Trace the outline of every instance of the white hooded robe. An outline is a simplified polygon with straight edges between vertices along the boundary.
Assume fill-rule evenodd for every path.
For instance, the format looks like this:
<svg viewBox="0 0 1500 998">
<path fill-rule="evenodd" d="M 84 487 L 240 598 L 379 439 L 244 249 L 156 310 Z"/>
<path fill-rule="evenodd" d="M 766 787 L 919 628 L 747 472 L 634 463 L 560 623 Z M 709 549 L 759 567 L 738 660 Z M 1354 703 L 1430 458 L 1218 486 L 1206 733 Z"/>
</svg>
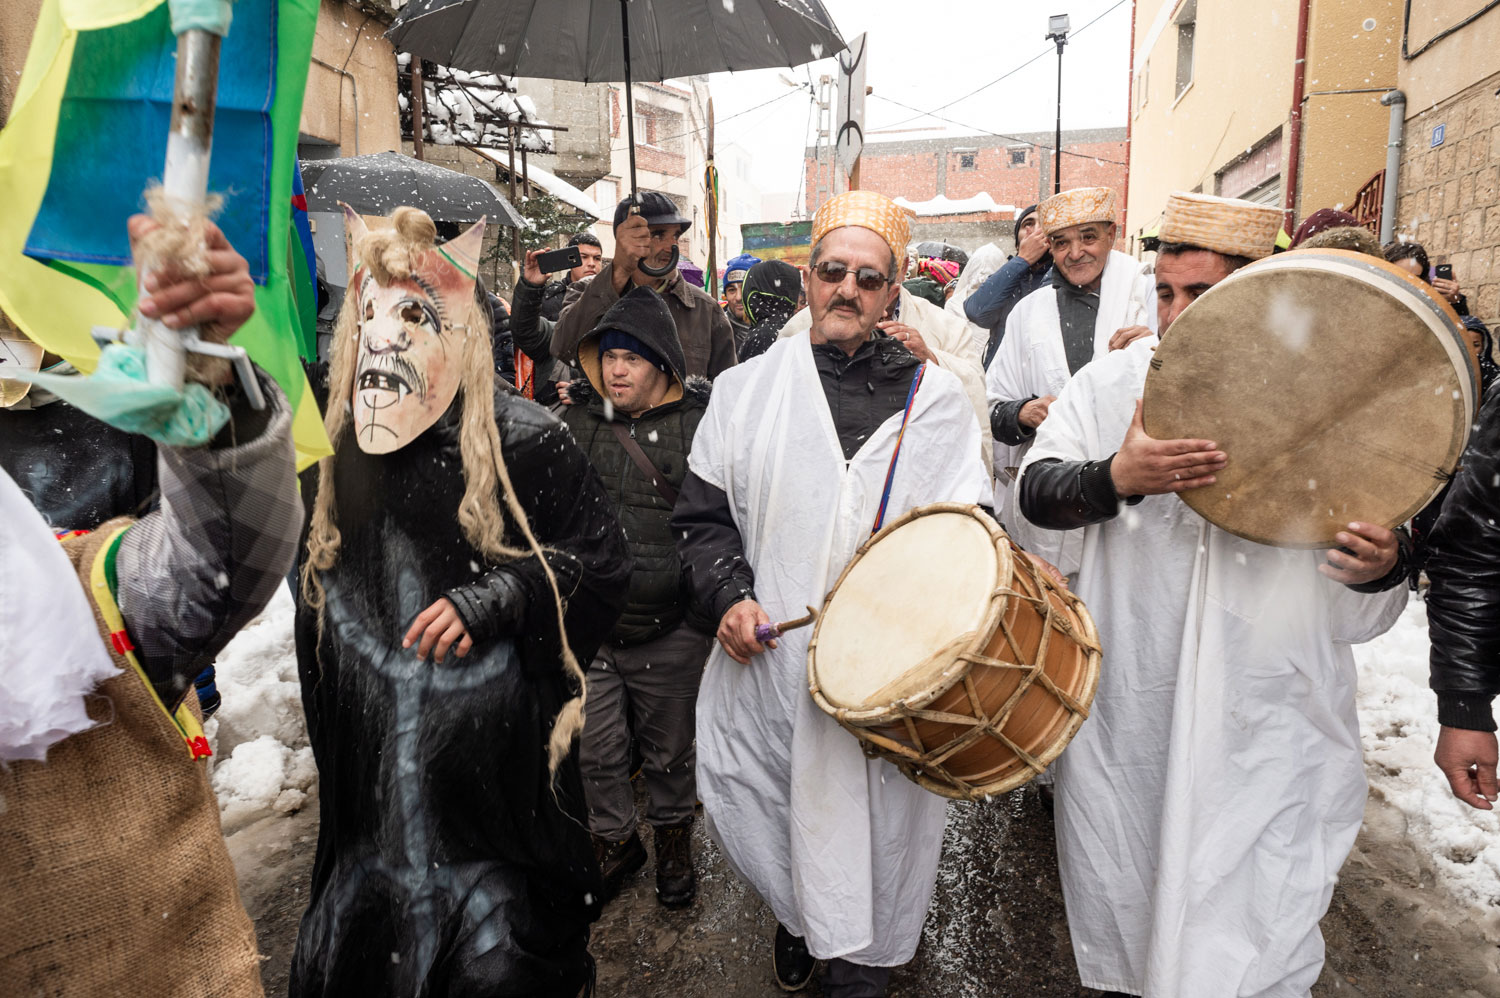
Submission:
<svg viewBox="0 0 1500 998">
<path fill-rule="evenodd" d="M 998 402 L 1060 394 L 1071 377 L 1063 343 L 1056 287 L 1048 284 L 1025 296 L 1007 318 L 1005 335 L 985 374 L 986 404 L 991 408 Z M 1111 250 L 1101 279 L 1099 305 L 1095 322 L 1093 360 L 1108 354 L 1110 338 L 1121 328 L 1141 324 L 1155 331 L 1157 323 L 1154 278 L 1141 274 L 1139 260 Z M 1019 468 L 1029 445 L 1009 445 L 994 441 L 994 470 L 997 482 L 997 513 L 1008 528 L 1017 518 L 1011 468 Z M 1064 543 L 1077 545 L 1059 532 L 1036 534 L 1032 552 L 1056 564 L 1065 557 L 1061 550 Z"/>
<path fill-rule="evenodd" d="M 1055 766 L 1059 863 L 1074 951 L 1084 985 L 1160 998 L 1304 998 L 1320 973 L 1324 948 L 1318 925 L 1363 818 L 1366 787 L 1355 699 L 1356 674 L 1351 645 L 1379 636 L 1395 622 L 1407 600 L 1406 586 L 1364 596 L 1317 573 L 1323 552 L 1274 548 L 1246 541 L 1210 525 L 1174 495 L 1158 495 L 1082 531 L 1078 561 L 1062 563 L 1098 626 L 1105 659 L 1091 715 Z M 1053 404 L 1021 468 L 1020 481 L 1039 460 L 1101 460 L 1119 450 L 1145 382 L 1153 343 L 1145 339 L 1086 366 Z M 1014 531 L 1024 547 L 1038 529 L 1022 520 Z"/>
<path fill-rule="evenodd" d="M 697 707 L 697 786 L 712 828 L 731 864 L 818 959 L 839 957 L 867 966 L 895 966 L 912 959 L 935 882 L 947 801 L 913 784 L 888 762 L 866 758 L 858 741 L 815 705 L 808 691 L 807 648 L 812 628 L 787 632 L 776 647 L 740 666 L 717 645 L 706 666 Z M 756 597 L 773 621 L 795 618 L 820 604 L 859 545 L 870 536 L 903 413 L 890 416 L 846 463 L 814 362 L 808 333 L 778 341 L 765 355 L 722 373 L 690 450 L 689 469 L 727 495 L 755 580 Z M 954 375 L 929 363 L 902 444 L 885 521 L 892 522 L 914 506 L 939 501 L 982 503 L 991 499 L 973 409 Z"/>
</svg>

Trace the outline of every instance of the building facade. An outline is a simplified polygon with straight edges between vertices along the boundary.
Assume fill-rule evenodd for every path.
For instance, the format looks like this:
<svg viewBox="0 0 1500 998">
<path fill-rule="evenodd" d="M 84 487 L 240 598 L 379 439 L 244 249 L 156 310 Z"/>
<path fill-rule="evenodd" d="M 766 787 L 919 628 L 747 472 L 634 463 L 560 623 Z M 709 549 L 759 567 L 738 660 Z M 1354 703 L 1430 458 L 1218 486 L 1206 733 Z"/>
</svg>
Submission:
<svg viewBox="0 0 1500 998">
<path fill-rule="evenodd" d="M 1500 101 L 1500 10 L 1487 6 L 1474 18 L 1476 5 L 1456 0 L 1412 0 L 1410 19 L 1400 37 L 1399 87 L 1405 96 L 1403 147 L 1397 190 L 1397 232 L 1401 237 L 1421 241 L 1434 263 L 1452 263 L 1455 277 L 1468 296 L 1470 310 L 1493 327 L 1500 318 Z"/>
<path fill-rule="evenodd" d="M 860 187 L 912 202 L 932 202 L 944 197 L 951 202 L 969 202 L 985 194 L 998 205 L 1024 208 L 1053 192 L 1052 155 L 1054 132 L 1028 132 L 1006 137 L 987 135 L 892 141 L 867 141 L 860 159 Z M 1061 174 L 1062 187 L 1106 186 L 1123 189 L 1126 172 L 1126 129 L 1063 130 Z M 805 153 L 804 209 L 810 218 L 824 201 L 845 188 L 844 177 L 830 177 L 826 161 L 820 170 L 818 148 L 808 147 Z"/>
<path fill-rule="evenodd" d="M 1155 230 L 1168 193 L 1181 189 L 1279 205 L 1288 213 L 1288 230 L 1319 207 L 1351 208 L 1385 166 L 1387 114 L 1379 99 L 1396 85 L 1403 5 L 1395 0 L 1262 0 L 1251 5 L 1233 0 L 1136 0 L 1133 34 L 1127 233 L 1133 248 L 1141 235 Z"/>
</svg>

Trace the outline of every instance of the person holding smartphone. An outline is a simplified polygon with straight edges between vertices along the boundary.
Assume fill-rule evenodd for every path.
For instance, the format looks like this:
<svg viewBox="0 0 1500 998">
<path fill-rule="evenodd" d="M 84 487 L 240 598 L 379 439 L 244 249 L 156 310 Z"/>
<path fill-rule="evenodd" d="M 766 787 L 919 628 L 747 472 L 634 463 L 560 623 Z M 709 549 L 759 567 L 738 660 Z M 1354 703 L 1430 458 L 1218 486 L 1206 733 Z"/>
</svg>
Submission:
<svg viewBox="0 0 1500 998">
<path fill-rule="evenodd" d="M 1451 263 L 1432 265 L 1424 246 L 1418 242 L 1399 239 L 1384 246 L 1385 259 L 1427 282 L 1462 316 L 1469 316 L 1467 300 L 1454 276 Z"/>
</svg>

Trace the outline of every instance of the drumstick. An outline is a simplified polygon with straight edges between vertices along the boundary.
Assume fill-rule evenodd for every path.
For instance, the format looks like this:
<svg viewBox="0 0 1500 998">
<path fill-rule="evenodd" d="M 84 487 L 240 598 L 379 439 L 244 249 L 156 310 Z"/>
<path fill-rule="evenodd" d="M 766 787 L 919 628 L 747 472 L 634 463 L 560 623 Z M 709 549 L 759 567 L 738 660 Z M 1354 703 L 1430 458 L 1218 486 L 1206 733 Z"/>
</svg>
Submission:
<svg viewBox="0 0 1500 998">
<path fill-rule="evenodd" d="M 772 639 L 778 638 L 786 631 L 797 629 L 811 624 L 816 619 L 816 609 L 807 605 L 808 615 L 780 623 L 768 623 L 756 625 L 755 636 L 757 641 L 763 644 Z"/>
</svg>

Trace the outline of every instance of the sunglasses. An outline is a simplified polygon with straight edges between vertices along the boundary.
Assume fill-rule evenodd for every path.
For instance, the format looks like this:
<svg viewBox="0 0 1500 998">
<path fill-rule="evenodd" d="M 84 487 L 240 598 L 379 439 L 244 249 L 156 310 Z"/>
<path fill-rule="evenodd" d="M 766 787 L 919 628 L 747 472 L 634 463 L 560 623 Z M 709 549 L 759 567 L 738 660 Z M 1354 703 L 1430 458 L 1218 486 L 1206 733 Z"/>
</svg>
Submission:
<svg viewBox="0 0 1500 998">
<path fill-rule="evenodd" d="M 861 291 L 880 291 L 892 282 L 888 276 L 875 268 L 863 267 L 854 271 L 856 285 Z M 816 265 L 814 272 L 822 282 L 833 284 L 841 284 L 851 271 L 845 264 L 825 260 Z"/>
</svg>

